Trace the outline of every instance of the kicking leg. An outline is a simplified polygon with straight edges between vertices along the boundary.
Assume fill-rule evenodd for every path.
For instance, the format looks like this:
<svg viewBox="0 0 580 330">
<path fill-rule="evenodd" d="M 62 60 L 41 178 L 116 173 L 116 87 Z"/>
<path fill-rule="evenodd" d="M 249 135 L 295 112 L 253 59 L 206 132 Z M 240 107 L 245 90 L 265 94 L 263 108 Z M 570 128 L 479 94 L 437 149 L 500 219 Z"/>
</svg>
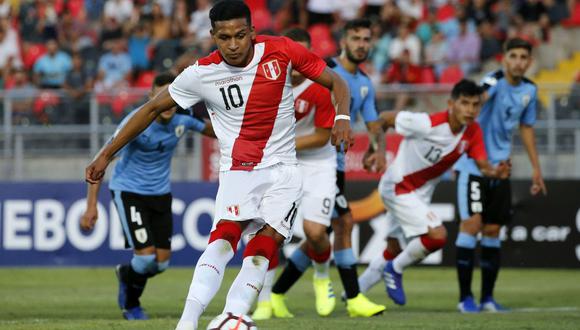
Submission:
<svg viewBox="0 0 580 330">
<path fill-rule="evenodd" d="M 244 223 L 222 220 L 216 225 L 216 229 L 211 233 L 208 246 L 197 262 L 182 315 L 177 327 L 178 330 L 182 330 L 196 329 L 199 318 L 217 292 L 223 279 L 226 265 L 234 255 L 243 229 Z"/>
<path fill-rule="evenodd" d="M 307 239 L 307 254 L 312 260 L 314 271 L 313 285 L 316 299 L 316 307 L 317 313 L 321 316 L 328 316 L 335 309 L 336 300 L 332 285 L 329 276 L 329 268 L 331 248 L 326 226 L 316 222 L 304 220 L 304 229 Z"/>
<path fill-rule="evenodd" d="M 382 253 L 378 255 L 372 260 L 367 268 L 359 278 L 358 281 L 361 292 L 365 293 L 369 291 L 373 286 L 380 282 L 383 277 L 384 268 L 387 263 L 392 260 L 401 252 L 401 249 L 398 238 L 388 237 L 387 240 L 387 245 L 386 249 Z"/>
<path fill-rule="evenodd" d="M 386 289 L 389 296 L 396 304 L 403 305 L 406 303 L 406 299 L 402 284 L 402 274 L 404 269 L 409 266 L 419 262 L 424 259 L 427 255 L 440 249 L 445 245 L 447 235 L 445 227 L 441 225 L 435 228 L 429 228 L 427 234 L 422 235 L 411 240 L 405 248 L 392 262 L 388 262 L 385 268 L 385 277 Z"/>
</svg>

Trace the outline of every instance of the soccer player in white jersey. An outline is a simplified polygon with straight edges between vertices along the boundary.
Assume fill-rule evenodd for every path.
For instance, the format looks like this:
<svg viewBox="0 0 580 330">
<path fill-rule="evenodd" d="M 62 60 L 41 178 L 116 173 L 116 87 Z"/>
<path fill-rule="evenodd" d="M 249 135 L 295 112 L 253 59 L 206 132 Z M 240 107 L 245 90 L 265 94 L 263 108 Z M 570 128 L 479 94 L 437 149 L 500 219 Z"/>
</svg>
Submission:
<svg viewBox="0 0 580 330">
<path fill-rule="evenodd" d="M 475 120 L 481 107 L 483 90 L 474 82 L 469 80 L 462 80 L 453 87 L 447 110 L 430 115 L 426 113 L 396 112 L 383 112 L 380 116 L 385 130 L 391 127 L 404 137 L 393 163 L 383 175 L 379 184 L 379 190 L 384 203 L 388 210 L 387 217 L 390 226 L 387 250 L 373 260 L 367 269 L 359 279 L 361 290 L 367 291 L 383 277 L 388 295 L 396 304 L 405 305 L 406 299 L 402 284 L 402 273 L 405 268 L 422 260 L 429 254 L 442 248 L 446 241 L 447 233 L 441 221 L 429 206 L 434 188 L 440 177 L 465 153 L 474 159 L 478 167 L 485 176 L 497 178 L 508 178 L 510 169 L 509 163 L 503 162 L 496 167 L 492 167 L 487 159 L 481 128 Z M 409 243 L 401 252 L 397 239 L 402 236 Z M 368 162 L 375 161 L 369 157 Z"/>
<path fill-rule="evenodd" d="M 202 100 L 206 103 L 214 130 L 220 145 L 220 174 L 213 228 L 207 248 L 198 260 L 183 312 L 176 329 L 197 329 L 199 318 L 220 287 L 226 265 L 235 253 L 242 232 L 252 235 L 245 251 L 242 267 L 227 296 L 224 311 L 236 314 L 247 314 L 261 288 L 270 262 L 278 252 L 279 247 L 291 237 L 293 224 L 302 192 L 302 180 L 297 165 L 295 146 L 295 120 L 290 71 L 295 69 L 306 77 L 333 91 L 337 106 L 331 140 L 334 144 L 349 146 L 352 140 L 349 118 L 350 95 L 346 83 L 327 67 L 324 61 L 300 45 L 284 37 L 256 36 L 252 26 L 250 10 L 242 1 L 220 1 L 210 10 L 211 34 L 218 50 L 184 70 L 169 87 L 141 107 L 113 139 L 98 154 L 86 170 L 86 180 L 93 184 L 101 180 L 112 156 L 121 148 L 150 124 L 157 114 L 177 104 L 185 109 Z"/>
<path fill-rule="evenodd" d="M 289 259 L 305 270 L 312 263 L 315 269 L 314 286 L 317 313 L 322 316 L 328 316 L 334 309 L 336 300 L 328 272 L 331 252 L 331 246 L 327 229 L 330 225 L 336 192 L 336 150 L 330 143 L 330 135 L 335 113 L 330 92 L 322 86 L 313 82 L 294 70 L 292 76 L 296 121 L 296 143 L 297 157 L 303 180 L 303 195 L 298 217 L 302 222 L 306 239 Z M 275 273 L 275 268 L 271 267 L 266 276 L 266 280 L 258 299 L 258 306 L 252 317 L 256 320 L 271 318 L 273 312 L 275 317 L 286 318 L 293 317 L 286 307 L 284 301 L 285 293 L 300 277 L 294 277 L 295 281 L 278 280 L 271 295 Z M 295 28 L 287 31 L 283 35 L 310 49 L 310 36 L 306 30 Z M 307 264 L 300 264 L 297 254 L 308 255 Z M 287 274 L 286 268 L 281 277 Z"/>
</svg>

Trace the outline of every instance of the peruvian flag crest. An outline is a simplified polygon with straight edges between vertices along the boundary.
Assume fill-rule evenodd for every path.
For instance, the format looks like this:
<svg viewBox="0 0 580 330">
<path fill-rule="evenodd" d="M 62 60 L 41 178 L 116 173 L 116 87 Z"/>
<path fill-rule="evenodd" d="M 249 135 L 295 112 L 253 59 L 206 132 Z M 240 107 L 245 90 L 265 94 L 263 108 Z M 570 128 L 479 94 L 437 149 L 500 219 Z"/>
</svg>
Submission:
<svg viewBox="0 0 580 330">
<path fill-rule="evenodd" d="M 262 66 L 265 77 L 271 80 L 275 80 L 280 76 L 281 72 L 281 70 L 278 61 L 275 59 L 262 64 Z"/>
</svg>

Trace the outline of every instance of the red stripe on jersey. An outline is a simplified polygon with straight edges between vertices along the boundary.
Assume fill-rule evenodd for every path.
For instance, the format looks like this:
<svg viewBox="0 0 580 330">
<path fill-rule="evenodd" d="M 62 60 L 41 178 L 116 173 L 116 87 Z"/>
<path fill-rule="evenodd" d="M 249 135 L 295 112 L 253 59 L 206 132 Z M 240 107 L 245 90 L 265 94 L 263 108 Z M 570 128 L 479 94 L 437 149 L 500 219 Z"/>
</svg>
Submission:
<svg viewBox="0 0 580 330">
<path fill-rule="evenodd" d="M 419 188 L 429 181 L 442 175 L 446 171 L 459 159 L 461 155 L 469 150 L 474 142 L 477 138 L 477 129 L 480 127 L 476 124 L 471 124 L 466 129 L 461 139 L 457 144 L 454 150 L 447 154 L 438 162 L 428 167 L 413 173 L 407 175 L 403 177 L 403 180 L 395 185 L 395 191 L 396 195 L 408 193 L 413 191 Z"/>
<path fill-rule="evenodd" d="M 444 110 L 446 111 L 443 111 L 431 114 L 429 117 L 431 121 L 431 127 L 434 127 L 448 122 L 448 119 L 449 115 L 448 110 Z"/>
<path fill-rule="evenodd" d="M 221 55 L 218 50 L 216 50 L 208 55 L 208 56 L 202 58 L 198 60 L 198 65 L 201 65 L 206 66 L 212 64 L 220 64 L 223 60 L 222 56 Z"/>
<path fill-rule="evenodd" d="M 241 170 L 250 171 L 261 162 L 263 155 L 264 149 L 271 135 L 275 122 L 279 108 L 286 79 L 288 62 L 282 56 L 285 55 L 278 51 L 267 42 L 265 42 L 265 51 L 260 62 L 249 94 L 239 135 L 234 143 L 232 153 L 232 165 L 231 170 Z M 271 80 L 273 72 L 268 64 L 273 61 L 277 61 L 277 68 L 274 70 L 281 70 L 275 80 Z"/>
</svg>

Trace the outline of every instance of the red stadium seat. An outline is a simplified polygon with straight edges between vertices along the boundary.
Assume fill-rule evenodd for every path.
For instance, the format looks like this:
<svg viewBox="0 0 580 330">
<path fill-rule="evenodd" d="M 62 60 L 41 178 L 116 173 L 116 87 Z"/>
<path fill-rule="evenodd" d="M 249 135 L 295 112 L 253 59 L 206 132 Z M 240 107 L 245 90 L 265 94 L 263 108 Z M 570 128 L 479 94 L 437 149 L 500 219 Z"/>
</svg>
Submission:
<svg viewBox="0 0 580 330">
<path fill-rule="evenodd" d="M 580 1 L 576 1 L 576 4 L 575 4 L 571 14 L 570 13 L 570 17 L 565 20 L 562 21 L 562 25 L 566 27 L 580 27 Z"/>
<path fill-rule="evenodd" d="M 421 68 L 421 74 L 420 83 L 425 84 L 431 84 L 436 83 L 436 77 L 433 68 L 429 66 L 425 66 Z"/>
<path fill-rule="evenodd" d="M 460 81 L 464 76 L 464 74 L 460 67 L 456 65 L 452 65 L 442 71 L 439 83 L 450 84 L 454 84 Z"/>
<path fill-rule="evenodd" d="M 137 78 L 133 83 L 133 87 L 140 88 L 151 88 L 152 85 L 155 78 L 155 72 L 151 71 L 143 71 Z"/>
<path fill-rule="evenodd" d="M 307 29 L 311 37 L 311 47 L 313 52 L 319 56 L 323 58 L 333 56 L 337 53 L 337 47 L 332 36 L 331 31 L 329 26 L 325 24 L 316 24 Z"/>
</svg>

